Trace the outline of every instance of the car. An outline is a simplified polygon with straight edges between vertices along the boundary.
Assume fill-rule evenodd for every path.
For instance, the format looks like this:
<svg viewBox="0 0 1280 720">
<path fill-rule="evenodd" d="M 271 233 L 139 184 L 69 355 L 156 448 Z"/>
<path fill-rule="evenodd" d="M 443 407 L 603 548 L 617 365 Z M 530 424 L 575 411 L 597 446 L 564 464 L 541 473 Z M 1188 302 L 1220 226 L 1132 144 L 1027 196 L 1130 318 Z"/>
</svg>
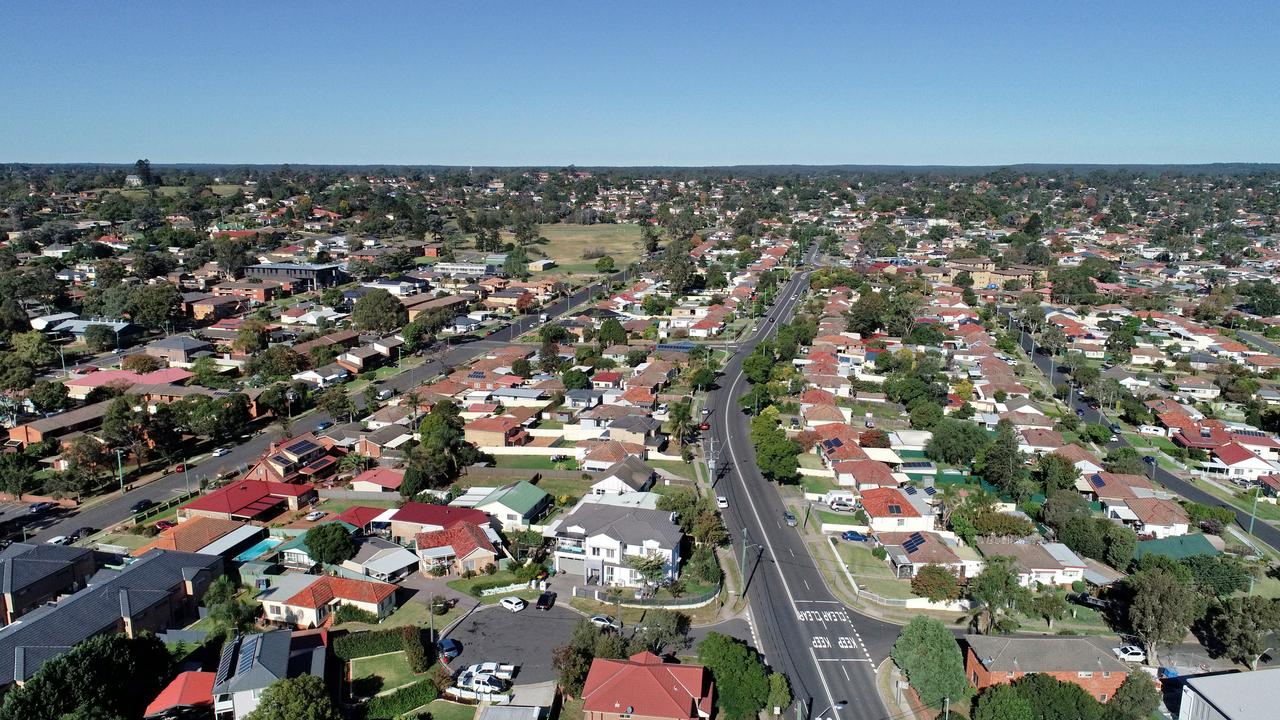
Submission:
<svg viewBox="0 0 1280 720">
<path fill-rule="evenodd" d="M 1113 433 L 1110 437 L 1109 443 L 1110 442 L 1118 442 L 1120 438 L 1119 437 L 1118 435 Z"/>
<path fill-rule="evenodd" d="M 179 463 L 172 468 L 171 473 L 180 473 L 185 472 L 187 468 L 185 463 Z"/>
<path fill-rule="evenodd" d="M 1145 455 L 1142 459 L 1145 464 L 1152 465 L 1156 464 L 1156 457 L 1149 455 Z"/>
<path fill-rule="evenodd" d="M 1083 409 L 1081 408 L 1075 408 L 1075 413 L 1078 417 L 1083 418 L 1085 414 Z"/>
<path fill-rule="evenodd" d="M 1122 431 L 1122 427 L 1117 423 L 1111 423 L 1109 426 L 1110 431 L 1117 434 Z"/>
<path fill-rule="evenodd" d="M 788 526 L 793 527 L 797 526 L 797 520 L 794 514 L 788 511 L 784 511 L 783 516 L 784 521 Z"/>
<path fill-rule="evenodd" d="M 541 610 L 550 610 L 554 605 L 556 598 L 556 593 L 551 591 L 548 591 L 541 593 L 536 602 L 536 609 Z"/>
<path fill-rule="evenodd" d="M 1145 651 L 1140 647 L 1132 645 L 1127 645 L 1118 648 L 1114 648 L 1113 652 L 1118 660 L 1125 662 L 1138 663 L 1145 663 L 1146 657 Z"/>
<path fill-rule="evenodd" d="M 305 516 L 305 520 L 309 522 L 315 522 L 321 519 L 326 516 L 327 512 L 317 510 L 309 513 Z"/>
<path fill-rule="evenodd" d="M 874 419 L 866 419 L 864 424 L 866 428 L 875 428 L 876 426 Z"/>
<path fill-rule="evenodd" d="M 394 395 L 394 391 L 390 389 L 384 389 L 379 391 L 376 395 L 376 399 L 383 401 L 390 399 Z"/>
<path fill-rule="evenodd" d="M 83 526 L 72 532 L 71 536 L 73 540 L 77 540 L 91 536 L 97 532 L 95 528 L 87 526 Z"/>
<path fill-rule="evenodd" d="M 841 533 L 841 539 L 850 542 L 864 542 L 868 539 L 866 535 L 856 531 L 845 531 Z"/>
<path fill-rule="evenodd" d="M 321 421 L 315 425 L 314 432 L 319 433 L 333 426 L 333 422 L 329 421 Z"/>
<path fill-rule="evenodd" d="M 1071 602 L 1078 605 L 1100 611 L 1106 611 L 1111 607 L 1111 603 L 1107 600 L 1082 592 L 1067 595 L 1067 599 Z"/>
<path fill-rule="evenodd" d="M 31 514 L 41 514 L 49 511 L 56 507 L 55 503 L 49 502 L 37 502 L 30 505 L 28 509 Z"/>
<path fill-rule="evenodd" d="M 703 408 L 701 412 L 701 413 L 704 418 L 710 415 L 712 411 L 710 408 Z"/>
<path fill-rule="evenodd" d="M 212 451 L 212 457 L 221 457 L 230 454 L 230 448 L 223 446 L 225 447 L 219 447 Z"/>
<path fill-rule="evenodd" d="M 144 512 L 155 505 L 155 501 L 150 499 L 141 499 L 134 503 L 130 507 L 130 514 L 136 514 Z"/>
<path fill-rule="evenodd" d="M 176 522 L 168 520 L 162 520 L 155 523 L 156 530 L 164 531 L 172 528 L 177 526 Z"/>
<path fill-rule="evenodd" d="M 717 496 L 717 507 L 720 509 L 726 509 L 729 507 L 729 503 L 726 497 L 722 496 Z"/>
<path fill-rule="evenodd" d="M 437 655 L 442 661 L 446 662 L 459 656 L 462 651 L 462 644 L 457 640 L 445 638 L 436 643 L 436 647 Z"/>
<path fill-rule="evenodd" d="M 700 423 L 699 429 L 702 431 L 709 431 L 711 428 L 710 424 L 706 422 Z"/>
<path fill-rule="evenodd" d="M 622 631 L 622 623 L 611 616 L 605 615 L 594 615 L 589 620 L 592 624 L 601 629 Z"/>
<path fill-rule="evenodd" d="M 62 545 L 69 545 L 72 541 L 70 537 L 66 536 L 59 535 L 51 538 L 47 540 L 47 544 Z"/>
<path fill-rule="evenodd" d="M 512 612 L 518 612 L 522 610 L 527 606 L 527 602 L 521 598 L 512 596 L 513 597 L 506 597 L 501 599 L 500 604 L 502 607 Z"/>
<path fill-rule="evenodd" d="M 484 693 L 500 693 L 507 689 L 508 683 L 494 675 L 480 674 L 470 671 L 464 671 L 458 677 L 456 684 L 459 688 Z"/>
<path fill-rule="evenodd" d="M 839 512 L 854 512 L 855 508 L 854 504 L 847 500 L 843 499 L 837 499 L 830 502 L 829 507 L 832 511 Z"/>
</svg>

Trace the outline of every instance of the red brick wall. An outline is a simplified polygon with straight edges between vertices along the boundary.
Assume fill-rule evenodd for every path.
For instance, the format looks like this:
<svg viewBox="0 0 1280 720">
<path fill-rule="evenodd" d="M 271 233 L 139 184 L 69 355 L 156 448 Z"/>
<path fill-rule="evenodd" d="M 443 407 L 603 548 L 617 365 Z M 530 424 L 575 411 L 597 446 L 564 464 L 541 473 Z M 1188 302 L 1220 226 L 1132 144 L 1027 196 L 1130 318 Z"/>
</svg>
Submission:
<svg viewBox="0 0 1280 720">
<path fill-rule="evenodd" d="M 1091 677 L 1080 677 L 1076 672 L 1056 672 L 1044 673 L 1061 681 L 1074 683 L 1082 687 L 1096 699 L 1104 702 L 1111 699 L 1126 677 L 1126 672 L 1112 672 L 1107 675 L 1099 671 L 1094 671 Z M 965 672 L 969 682 L 979 691 L 996 684 L 1010 683 L 1027 673 L 988 672 L 979 661 L 971 647 L 966 650 Z"/>
</svg>

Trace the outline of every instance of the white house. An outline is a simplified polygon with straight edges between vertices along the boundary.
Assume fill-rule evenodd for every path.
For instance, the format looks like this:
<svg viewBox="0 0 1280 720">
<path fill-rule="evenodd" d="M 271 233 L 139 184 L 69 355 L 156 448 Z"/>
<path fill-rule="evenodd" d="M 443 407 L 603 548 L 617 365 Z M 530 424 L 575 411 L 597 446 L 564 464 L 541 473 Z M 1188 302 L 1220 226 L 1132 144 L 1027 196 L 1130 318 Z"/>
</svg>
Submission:
<svg viewBox="0 0 1280 720">
<path fill-rule="evenodd" d="M 673 578 L 679 574 L 680 546 L 683 535 L 673 514 L 669 512 L 597 503 L 580 503 L 573 511 L 548 528 L 544 534 L 555 539 L 554 559 L 557 573 L 565 573 L 593 584 L 634 587 L 642 587 L 647 582 L 627 558 L 646 557 L 662 560 L 662 577 Z"/>
<path fill-rule="evenodd" d="M 273 586 L 258 596 L 267 619 L 279 623 L 289 624 L 301 629 L 321 627 L 335 609 L 342 605 L 350 605 L 382 618 L 394 611 L 397 586 L 385 582 L 364 581 L 325 575 L 286 574 L 274 577 Z"/>
<path fill-rule="evenodd" d="M 605 470 L 591 486 L 591 493 L 596 495 L 611 494 L 621 494 L 646 491 L 653 485 L 657 472 L 636 456 L 629 455 Z"/>
<path fill-rule="evenodd" d="M 288 630 L 277 630 L 269 632 L 239 635 L 226 642 L 223 646 L 216 677 L 212 690 L 215 717 L 219 720 L 240 720 L 257 709 L 262 692 L 275 681 L 309 674 L 324 678 L 326 649 L 323 644 L 302 642 L 303 636 L 299 635 L 300 642 L 295 643 L 292 632 Z"/>
<path fill-rule="evenodd" d="M 1252 483 L 1257 481 L 1259 477 L 1280 471 L 1280 465 L 1266 460 L 1237 443 L 1233 442 L 1210 450 L 1211 455 L 1210 459 L 1201 463 L 1201 470 L 1206 473 L 1223 476 L 1229 479 Z"/>
<path fill-rule="evenodd" d="M 1012 558 L 1019 584 L 1024 587 L 1032 587 L 1037 584 L 1047 586 L 1068 586 L 1083 579 L 1086 564 L 1080 557 L 1061 543 L 988 543 L 978 542 L 978 548 L 985 558 L 1000 556 Z"/>
<path fill-rule="evenodd" d="M 1149 535 L 1157 539 L 1185 535 L 1189 530 L 1190 519 L 1182 506 L 1171 500 L 1152 498 L 1134 498 L 1126 501 L 1126 504 L 1136 517 L 1136 531 L 1141 535 Z"/>
<path fill-rule="evenodd" d="M 867 515 L 869 528 L 874 532 L 924 532 L 933 530 L 935 517 L 930 513 L 922 513 L 898 488 L 875 488 L 864 491 L 860 501 L 862 510 Z"/>
</svg>

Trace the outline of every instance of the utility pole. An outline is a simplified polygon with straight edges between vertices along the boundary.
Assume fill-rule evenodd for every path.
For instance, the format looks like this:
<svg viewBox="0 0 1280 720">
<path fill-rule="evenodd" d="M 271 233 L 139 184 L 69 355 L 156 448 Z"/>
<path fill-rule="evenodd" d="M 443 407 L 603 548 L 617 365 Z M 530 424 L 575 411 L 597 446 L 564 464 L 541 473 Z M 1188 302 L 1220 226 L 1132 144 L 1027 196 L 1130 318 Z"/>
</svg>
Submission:
<svg viewBox="0 0 1280 720">
<path fill-rule="evenodd" d="M 751 548 L 761 549 L 759 545 L 751 541 L 748 528 L 744 525 L 743 530 L 743 547 L 742 551 L 740 573 L 743 579 L 742 596 L 746 598 L 750 577 L 748 574 L 748 556 Z"/>
<path fill-rule="evenodd" d="M 718 479 L 719 458 L 719 454 L 715 446 L 715 437 L 706 437 L 707 448 L 705 449 L 707 465 L 712 487 L 714 487 Z"/>
<path fill-rule="evenodd" d="M 123 450 L 118 447 L 115 451 L 117 457 L 119 485 L 122 494 L 124 491 L 124 474 L 122 462 L 122 458 Z"/>
</svg>

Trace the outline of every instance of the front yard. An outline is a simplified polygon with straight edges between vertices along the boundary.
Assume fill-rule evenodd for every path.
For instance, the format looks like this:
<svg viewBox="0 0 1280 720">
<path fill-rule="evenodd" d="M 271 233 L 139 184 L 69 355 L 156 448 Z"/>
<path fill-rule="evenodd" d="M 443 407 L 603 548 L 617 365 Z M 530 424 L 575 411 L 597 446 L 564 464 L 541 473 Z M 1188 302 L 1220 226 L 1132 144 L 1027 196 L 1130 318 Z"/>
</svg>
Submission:
<svg viewBox="0 0 1280 720">
<path fill-rule="evenodd" d="M 861 588 L 886 598 L 897 599 L 908 599 L 916 596 L 911 592 L 909 582 L 897 579 L 885 560 L 877 559 L 864 544 L 839 541 L 836 545 L 837 551 L 848 567 L 850 573 Z"/>
<path fill-rule="evenodd" d="M 386 654 L 354 659 L 350 661 L 352 693 L 360 697 L 368 697 L 409 684 L 419 679 L 410 668 L 404 652 L 400 651 Z"/>
</svg>

